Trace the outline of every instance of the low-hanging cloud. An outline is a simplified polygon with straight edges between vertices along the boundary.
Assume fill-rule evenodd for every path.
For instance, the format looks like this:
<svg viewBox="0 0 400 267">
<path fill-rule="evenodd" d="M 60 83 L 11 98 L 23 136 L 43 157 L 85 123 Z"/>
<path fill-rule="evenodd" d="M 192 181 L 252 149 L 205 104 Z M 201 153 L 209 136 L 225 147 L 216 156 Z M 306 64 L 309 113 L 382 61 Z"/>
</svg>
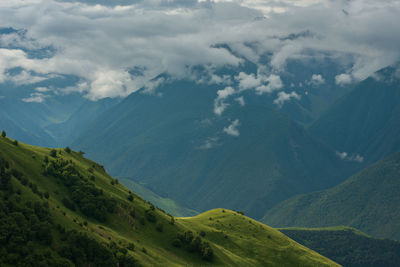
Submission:
<svg viewBox="0 0 400 267">
<path fill-rule="evenodd" d="M 13 28 L 19 31 L 0 34 L 0 83 L 8 80 L 20 84 L 35 83 L 52 75 L 76 75 L 81 81 L 73 88 L 67 89 L 78 91 L 94 100 L 107 97 L 124 97 L 144 87 L 157 76 L 164 73 L 178 79 L 190 77 L 195 66 L 207 66 L 209 71 L 209 82 L 228 85 L 230 77 L 216 75 L 214 71 L 225 66 L 239 66 L 246 59 L 255 63 L 263 72 L 255 74 L 242 74 L 237 77 L 240 91 L 252 88 L 259 94 L 268 93 L 281 89 L 283 85 L 278 73 L 285 70 L 288 59 L 300 59 L 313 57 L 328 56 L 348 67 L 346 74 L 336 76 L 336 82 L 341 85 L 365 78 L 377 70 L 399 60 L 400 48 L 400 2 L 395 0 L 378 1 L 368 0 L 347 0 L 255 1 L 244 0 L 220 1 L 135 1 L 131 0 L 101 1 L 94 5 L 90 1 L 20 0 L 0 1 L 0 25 Z M 51 47 L 45 57 L 33 57 L 27 50 L 45 50 Z M 20 77 L 10 75 L 9 70 L 21 68 Z M 269 55 L 270 62 L 261 61 L 262 55 Z M 322 82 L 316 75 L 314 82 Z M 131 71 L 140 68 L 140 74 Z M 159 84 L 153 83 L 149 91 Z M 219 44 L 229 45 L 229 50 Z"/>
<path fill-rule="evenodd" d="M 217 115 L 221 115 L 225 109 L 230 105 L 224 101 L 230 96 L 234 94 L 235 94 L 235 90 L 231 87 L 229 86 L 227 87 L 226 87 L 222 90 L 218 90 L 217 93 L 217 97 L 214 101 L 214 113 Z"/>
<path fill-rule="evenodd" d="M 241 134 L 240 133 L 238 129 L 238 127 L 240 124 L 239 120 L 237 119 L 236 119 L 227 127 L 223 128 L 223 131 L 227 134 L 232 136 L 237 137 Z"/>
<path fill-rule="evenodd" d="M 335 77 L 335 81 L 337 85 L 344 86 L 348 85 L 348 84 L 352 83 L 352 79 L 351 75 L 343 73 L 344 74 L 340 74 Z"/>
<path fill-rule="evenodd" d="M 341 159 L 347 161 L 351 161 L 361 163 L 364 161 L 364 157 L 360 156 L 359 154 L 355 154 L 351 155 L 349 153 L 345 152 L 338 152 L 337 150 L 336 155 Z"/>
<path fill-rule="evenodd" d="M 313 74 L 310 81 L 307 81 L 306 84 L 312 86 L 312 87 L 316 87 L 320 86 L 325 83 L 325 80 L 321 74 Z"/>
<path fill-rule="evenodd" d="M 289 101 L 292 99 L 296 99 L 298 100 L 302 97 L 295 92 L 293 90 L 291 93 L 287 93 L 283 91 L 282 91 L 278 93 L 278 97 L 272 102 L 275 104 L 280 108 L 284 105 L 284 103 Z"/>
</svg>

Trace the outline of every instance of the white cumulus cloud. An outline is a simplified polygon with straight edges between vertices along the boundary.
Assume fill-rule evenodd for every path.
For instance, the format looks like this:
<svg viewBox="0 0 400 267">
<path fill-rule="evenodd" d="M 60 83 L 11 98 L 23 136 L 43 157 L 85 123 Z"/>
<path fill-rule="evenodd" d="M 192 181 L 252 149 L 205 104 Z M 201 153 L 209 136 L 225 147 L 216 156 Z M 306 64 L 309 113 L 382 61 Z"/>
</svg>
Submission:
<svg viewBox="0 0 400 267">
<path fill-rule="evenodd" d="M 217 93 L 217 97 L 214 101 L 214 113 L 217 115 L 221 115 L 226 108 L 227 108 L 229 104 L 228 104 L 224 101 L 230 96 L 234 94 L 235 94 L 235 90 L 231 87 L 230 86 L 226 87 L 222 90 L 218 90 Z"/>
<path fill-rule="evenodd" d="M 291 93 L 287 93 L 282 91 L 278 93 L 278 97 L 272 102 L 275 104 L 279 107 L 282 107 L 284 103 L 291 100 L 292 98 L 295 99 L 299 100 L 301 97 L 301 96 L 297 94 L 297 93 L 293 91 Z"/>
</svg>

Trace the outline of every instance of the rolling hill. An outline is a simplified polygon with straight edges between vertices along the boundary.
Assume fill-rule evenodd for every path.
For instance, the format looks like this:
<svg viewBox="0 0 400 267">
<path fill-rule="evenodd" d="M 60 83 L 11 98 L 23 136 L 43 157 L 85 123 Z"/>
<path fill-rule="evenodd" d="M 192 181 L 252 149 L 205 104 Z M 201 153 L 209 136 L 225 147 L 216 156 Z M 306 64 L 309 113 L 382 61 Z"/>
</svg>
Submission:
<svg viewBox="0 0 400 267">
<path fill-rule="evenodd" d="M 384 159 L 354 175 L 341 184 L 332 188 L 332 189 L 296 196 L 278 205 L 266 213 L 263 219 L 264 222 L 273 226 L 286 227 L 320 227 L 340 225 L 345 225 L 354 227 L 372 236 L 382 238 L 388 238 L 400 240 L 400 212 L 399 208 L 400 204 L 400 151 Z"/>
<path fill-rule="evenodd" d="M 345 152 L 353 156 L 358 154 L 364 158 L 365 166 L 381 159 L 399 150 L 400 150 L 400 77 L 395 67 L 387 67 L 358 84 L 351 92 L 344 96 L 335 104 L 310 127 L 310 133 L 328 144 L 339 152 Z"/>
<path fill-rule="evenodd" d="M 213 113 L 214 100 L 217 95 L 218 86 L 205 84 L 197 84 L 187 81 L 174 81 L 157 90 L 162 96 L 137 93 L 131 95 L 101 115 L 72 145 L 75 149 L 85 151 L 88 156 L 105 165 L 113 176 L 127 177 L 145 186 L 162 197 L 170 198 L 192 209 L 200 211 L 220 207 L 245 211 L 252 218 L 261 218 L 267 210 L 277 203 L 297 194 L 323 189 L 336 185 L 354 169 L 355 163 L 342 161 L 331 149 L 308 134 L 304 128 L 281 113 L 265 104 L 267 98 L 249 93 L 244 95 L 247 104 L 242 107 L 234 100 L 219 117 Z"/>
<path fill-rule="evenodd" d="M 28 265 L 55 266 L 180 266 L 184 265 L 221 266 L 339 266 L 330 260 L 305 247 L 301 246 L 278 231 L 233 211 L 220 209 L 212 210 L 194 217 L 176 218 L 165 213 L 131 192 L 106 173 L 103 167 L 85 158 L 81 154 L 68 149 L 53 149 L 30 146 L 5 137 L 0 137 L 0 266 Z"/>
</svg>

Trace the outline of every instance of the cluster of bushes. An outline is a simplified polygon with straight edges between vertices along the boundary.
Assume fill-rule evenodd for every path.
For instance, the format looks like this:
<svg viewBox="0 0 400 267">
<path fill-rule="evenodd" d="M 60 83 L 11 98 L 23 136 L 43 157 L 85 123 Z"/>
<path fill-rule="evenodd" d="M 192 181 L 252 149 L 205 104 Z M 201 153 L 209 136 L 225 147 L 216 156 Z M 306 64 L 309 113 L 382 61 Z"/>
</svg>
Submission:
<svg viewBox="0 0 400 267">
<path fill-rule="evenodd" d="M 2 200 L 0 204 L 0 264 L 2 267 L 2 263 L 14 266 L 18 265 L 29 266 L 34 266 L 31 264 L 46 265 L 58 264 L 51 257 L 51 251 L 37 250 L 38 245 L 49 246 L 53 243 L 53 236 L 50 230 L 52 223 L 51 217 L 49 211 L 49 207 L 47 202 L 29 202 L 21 203 L 11 200 L 11 196 L 5 199 L 1 191 Z"/>
<path fill-rule="evenodd" d="M 83 233 L 74 230 L 66 232 L 61 239 L 63 243 L 60 249 L 60 255 L 70 260 L 77 266 L 131 266 L 129 267 L 140 266 L 137 260 L 128 254 L 128 250 L 119 246 L 113 242 L 108 245 L 106 244 L 102 244 Z M 132 244 L 127 249 L 133 249 Z"/>
<path fill-rule="evenodd" d="M 44 175 L 54 177 L 60 180 L 69 190 L 73 204 L 68 198 L 63 199 L 63 204 L 68 208 L 75 211 L 75 205 L 78 206 L 82 213 L 88 216 L 103 222 L 107 219 L 107 213 L 113 213 L 116 208 L 116 201 L 104 194 L 102 190 L 97 188 L 75 168 L 71 162 L 61 159 L 49 161 L 44 165 L 43 172 Z"/>
<path fill-rule="evenodd" d="M 3 190 L 9 190 L 11 185 L 10 186 L 11 173 L 9 170 L 9 165 L 8 161 L 7 161 L 2 158 L 0 158 L 0 189 Z M 12 189 L 11 190 L 12 192 Z"/>
<path fill-rule="evenodd" d="M 0 266 L 6 265 L 15 266 L 127 266 L 140 266 L 136 259 L 128 255 L 126 248 L 119 247 L 115 243 L 110 245 L 102 244 L 83 233 L 76 231 L 66 231 L 63 227 L 55 225 L 51 218 L 49 207 L 47 202 L 31 202 L 17 203 L 10 199 L 0 201 Z M 56 239 L 56 228 L 60 233 L 61 239 Z M 134 248 L 133 244 L 129 244 L 128 249 L 133 250 Z"/>
<path fill-rule="evenodd" d="M 195 252 L 199 254 L 203 260 L 212 261 L 214 256 L 214 253 L 209 243 L 208 242 L 204 242 L 200 236 L 194 236 L 194 235 L 192 231 L 187 231 L 183 233 L 185 234 L 178 234 L 176 239 L 173 241 L 172 245 L 176 247 L 182 247 L 189 251 L 190 252 L 195 253 Z"/>
<path fill-rule="evenodd" d="M 9 163 L 0 156 L 0 266 L 119 266 L 140 266 L 137 260 L 128 254 L 128 250 L 134 250 L 134 244 L 130 244 L 125 248 L 113 243 L 109 244 L 101 243 L 83 233 L 76 231 L 66 231 L 65 228 L 53 221 L 48 202 L 26 200 L 26 196 L 21 196 L 21 190 L 15 190 L 18 195 L 11 188 L 10 180 L 13 176 L 24 185 L 29 186 L 35 191 L 39 192 L 38 187 L 31 182 L 20 172 L 11 168 Z M 92 195 L 100 194 L 96 189 L 88 188 L 77 182 L 68 181 L 69 187 L 72 191 L 83 190 L 82 197 L 88 192 Z M 61 171 L 60 166 L 67 166 L 64 161 L 50 171 L 54 174 L 59 175 L 63 173 L 63 178 L 67 179 L 68 172 Z"/>
</svg>

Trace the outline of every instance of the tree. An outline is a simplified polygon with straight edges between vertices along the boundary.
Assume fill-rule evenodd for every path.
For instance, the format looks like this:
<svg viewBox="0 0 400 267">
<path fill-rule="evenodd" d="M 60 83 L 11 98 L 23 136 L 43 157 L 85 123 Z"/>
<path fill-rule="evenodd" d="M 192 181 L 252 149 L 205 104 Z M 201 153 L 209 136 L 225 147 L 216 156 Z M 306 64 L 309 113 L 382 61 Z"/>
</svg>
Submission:
<svg viewBox="0 0 400 267">
<path fill-rule="evenodd" d="M 50 152 L 50 156 L 55 158 L 56 156 L 57 158 L 57 151 L 54 149 L 53 148 Z"/>
<path fill-rule="evenodd" d="M 6 137 L 6 133 L 5 130 L 2 130 L 1 135 L 3 138 Z"/>
<path fill-rule="evenodd" d="M 212 261 L 213 259 L 214 253 L 210 245 L 206 242 L 204 243 L 203 244 L 203 248 L 202 246 L 201 255 L 202 259 L 208 261 Z"/>
<path fill-rule="evenodd" d="M 71 153 L 71 149 L 67 146 L 64 150 L 66 151 L 64 152 Z"/>
</svg>

